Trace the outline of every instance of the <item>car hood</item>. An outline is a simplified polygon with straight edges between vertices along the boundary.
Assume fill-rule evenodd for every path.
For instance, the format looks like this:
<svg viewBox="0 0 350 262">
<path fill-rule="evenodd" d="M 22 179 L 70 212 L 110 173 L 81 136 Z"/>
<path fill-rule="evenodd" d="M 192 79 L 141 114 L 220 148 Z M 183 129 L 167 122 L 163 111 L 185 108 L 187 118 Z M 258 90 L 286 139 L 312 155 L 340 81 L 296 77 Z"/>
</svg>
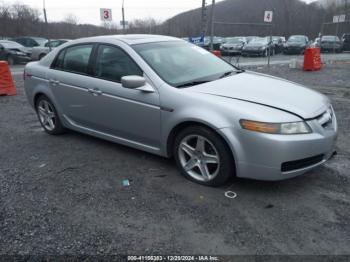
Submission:
<svg viewBox="0 0 350 262">
<path fill-rule="evenodd" d="M 260 43 L 255 43 L 253 44 L 252 42 L 251 44 L 247 44 L 246 47 L 261 47 L 266 46 L 266 44 Z"/>
<path fill-rule="evenodd" d="M 211 95 L 224 97 L 232 99 L 236 99 L 268 106 L 292 113 L 304 119 L 313 118 L 323 113 L 327 108 L 329 103 L 327 97 L 315 91 L 295 83 L 278 78 L 253 72 L 246 72 L 234 75 L 222 79 L 191 87 L 189 90 L 195 92 Z"/>
<path fill-rule="evenodd" d="M 244 44 L 222 44 L 223 47 L 240 47 Z"/>
<path fill-rule="evenodd" d="M 304 43 L 300 42 L 287 42 L 286 45 L 289 46 L 301 46 L 306 45 Z"/>
</svg>

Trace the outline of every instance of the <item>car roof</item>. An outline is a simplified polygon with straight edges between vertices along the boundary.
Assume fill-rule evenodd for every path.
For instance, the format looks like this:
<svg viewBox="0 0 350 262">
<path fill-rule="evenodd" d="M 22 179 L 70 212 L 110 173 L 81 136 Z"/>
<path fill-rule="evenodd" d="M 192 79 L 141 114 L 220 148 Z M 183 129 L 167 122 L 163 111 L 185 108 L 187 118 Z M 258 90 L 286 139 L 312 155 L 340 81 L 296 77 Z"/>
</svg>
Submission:
<svg viewBox="0 0 350 262">
<path fill-rule="evenodd" d="M 93 41 L 114 40 L 118 40 L 123 42 L 129 45 L 157 42 L 172 41 L 185 41 L 178 38 L 168 36 L 158 35 L 136 34 L 128 34 L 124 35 L 108 35 L 92 37 L 77 39 L 78 40 L 73 40 L 73 42 L 80 42 Z"/>
</svg>

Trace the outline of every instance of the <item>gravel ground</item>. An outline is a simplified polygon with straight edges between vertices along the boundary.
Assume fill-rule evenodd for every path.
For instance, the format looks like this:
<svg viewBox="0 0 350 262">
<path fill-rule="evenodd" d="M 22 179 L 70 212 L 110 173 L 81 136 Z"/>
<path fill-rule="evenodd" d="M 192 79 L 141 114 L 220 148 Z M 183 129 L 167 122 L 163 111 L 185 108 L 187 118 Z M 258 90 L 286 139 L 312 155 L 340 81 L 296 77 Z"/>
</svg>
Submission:
<svg viewBox="0 0 350 262">
<path fill-rule="evenodd" d="M 350 138 L 350 64 L 336 64 L 327 66 L 320 72 L 303 72 L 283 66 L 253 69 L 305 84 L 324 93 L 332 99 L 339 123 L 340 132 L 337 147 L 338 155 L 326 164 L 302 176 L 282 182 L 263 182 L 241 179 L 235 180 L 233 184 L 218 188 L 209 188 L 189 182 L 179 174 L 173 161 L 98 139 L 72 132 L 62 136 L 50 136 L 43 132 L 33 111 L 26 101 L 20 76 L 15 77 L 18 95 L 13 97 L 0 97 L 0 254 L 34 255 L 131 254 L 250 254 L 331 255 L 350 254 Z M 237 198 L 229 199 L 224 196 L 225 190 L 232 190 L 238 194 Z M 130 179 L 130 187 L 122 187 L 122 179 Z"/>
</svg>

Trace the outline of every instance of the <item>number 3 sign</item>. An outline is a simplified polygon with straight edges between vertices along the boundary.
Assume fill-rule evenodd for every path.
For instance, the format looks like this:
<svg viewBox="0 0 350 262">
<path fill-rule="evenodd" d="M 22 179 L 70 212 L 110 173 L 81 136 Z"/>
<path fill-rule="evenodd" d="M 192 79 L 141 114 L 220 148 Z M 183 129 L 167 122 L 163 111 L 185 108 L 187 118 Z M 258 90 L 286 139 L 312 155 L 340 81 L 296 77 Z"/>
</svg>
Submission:
<svg viewBox="0 0 350 262">
<path fill-rule="evenodd" d="M 268 22 L 271 23 L 272 21 L 273 15 L 273 11 L 265 11 L 264 16 L 264 22 Z"/>
<path fill-rule="evenodd" d="M 102 21 L 112 21 L 112 9 L 101 8 L 100 11 L 101 22 Z"/>
</svg>

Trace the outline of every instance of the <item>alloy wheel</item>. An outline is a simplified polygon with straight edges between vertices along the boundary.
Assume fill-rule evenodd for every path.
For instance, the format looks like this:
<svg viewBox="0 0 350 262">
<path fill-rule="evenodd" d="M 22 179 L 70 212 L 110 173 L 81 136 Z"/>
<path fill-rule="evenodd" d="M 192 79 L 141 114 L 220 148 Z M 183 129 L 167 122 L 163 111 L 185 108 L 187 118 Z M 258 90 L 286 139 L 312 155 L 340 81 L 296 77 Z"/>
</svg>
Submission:
<svg viewBox="0 0 350 262">
<path fill-rule="evenodd" d="M 56 116 L 52 106 L 48 101 L 44 100 L 40 100 L 40 101 L 38 104 L 37 110 L 38 110 L 39 119 L 41 123 L 44 127 L 46 129 L 49 131 L 53 131 L 55 129 L 56 123 Z"/>
<path fill-rule="evenodd" d="M 220 159 L 219 154 L 213 143 L 206 138 L 202 136 L 198 135 L 188 135 L 181 140 L 178 150 L 178 154 L 181 166 L 182 166 L 186 173 L 197 181 L 206 182 L 213 180 L 218 174 L 220 169 Z"/>
</svg>

